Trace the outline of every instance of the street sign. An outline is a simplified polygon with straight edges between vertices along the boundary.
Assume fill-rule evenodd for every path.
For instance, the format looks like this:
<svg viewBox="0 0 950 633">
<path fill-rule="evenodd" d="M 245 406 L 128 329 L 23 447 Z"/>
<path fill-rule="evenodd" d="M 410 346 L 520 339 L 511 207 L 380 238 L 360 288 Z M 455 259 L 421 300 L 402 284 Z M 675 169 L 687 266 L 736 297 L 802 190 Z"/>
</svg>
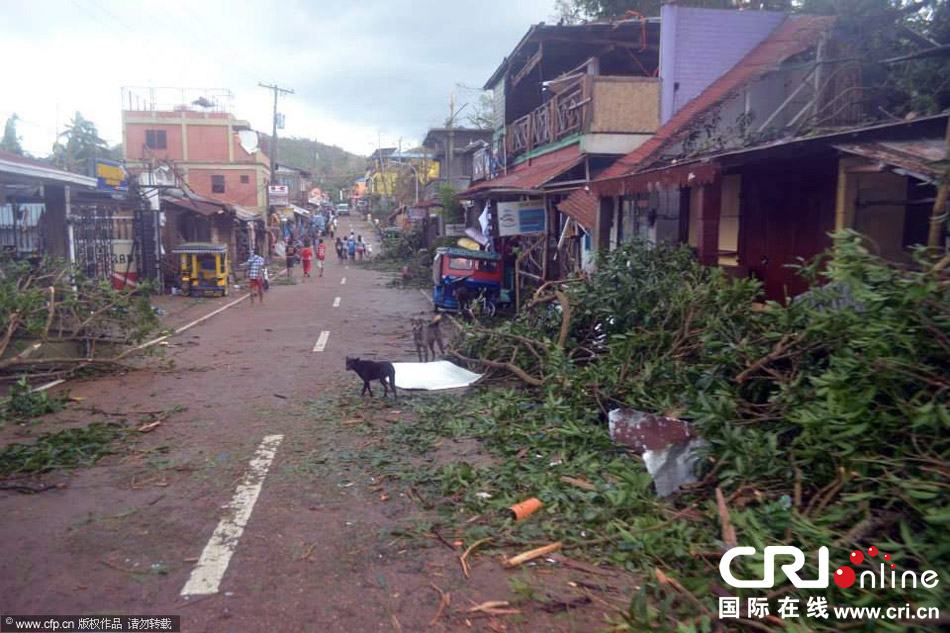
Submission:
<svg viewBox="0 0 950 633">
<path fill-rule="evenodd" d="M 408 210 L 408 218 L 410 222 L 419 222 L 425 220 L 427 216 L 427 209 L 424 207 L 410 207 Z"/>
<path fill-rule="evenodd" d="M 274 206 L 289 205 L 289 185 L 268 185 L 268 198 L 270 206 Z"/>
<path fill-rule="evenodd" d="M 124 168 L 121 163 L 103 159 L 95 159 L 94 164 L 94 174 L 97 181 L 97 189 L 102 191 L 119 192 L 124 192 L 128 191 L 128 184 L 127 175 Z"/>
<path fill-rule="evenodd" d="M 501 236 L 542 233 L 546 230 L 546 216 L 544 202 L 540 199 L 515 202 L 504 202 L 498 203 L 498 216 L 499 232 Z"/>
</svg>

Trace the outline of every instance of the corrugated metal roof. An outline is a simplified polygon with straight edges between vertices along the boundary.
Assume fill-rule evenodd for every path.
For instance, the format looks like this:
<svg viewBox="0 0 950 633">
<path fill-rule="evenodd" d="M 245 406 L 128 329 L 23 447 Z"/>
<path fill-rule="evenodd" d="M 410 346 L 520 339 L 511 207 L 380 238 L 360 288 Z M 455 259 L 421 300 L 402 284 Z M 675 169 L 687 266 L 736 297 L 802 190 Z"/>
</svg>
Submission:
<svg viewBox="0 0 950 633">
<path fill-rule="evenodd" d="M 0 150 L 0 174 L 6 174 L 15 178 L 19 177 L 48 182 L 77 185 L 95 189 L 97 185 L 97 180 L 91 177 L 59 169 L 43 162 L 6 151 Z"/>
<path fill-rule="evenodd" d="M 546 183 L 579 164 L 583 159 L 580 153 L 580 145 L 576 143 L 517 165 L 510 169 L 507 174 L 496 178 L 479 182 L 456 196 L 460 198 L 485 197 L 491 193 L 506 193 L 533 192 Z"/>
<path fill-rule="evenodd" d="M 597 195 L 586 189 L 579 189 L 570 194 L 566 199 L 557 205 L 558 209 L 575 220 L 588 230 L 593 230 L 596 225 L 596 220 L 598 205 L 598 200 Z"/>
<path fill-rule="evenodd" d="M 223 253 L 228 251 L 228 244 L 222 244 L 206 242 L 186 242 L 178 245 L 171 250 L 176 254 L 186 253 L 184 254 L 199 253 Z"/>
<path fill-rule="evenodd" d="M 214 201 L 209 199 L 200 199 L 191 197 L 185 198 L 180 198 L 166 195 L 161 198 L 164 203 L 167 203 L 185 210 L 192 211 L 206 217 L 211 216 L 223 211 L 227 210 L 228 205 L 226 203 Z"/>
<path fill-rule="evenodd" d="M 261 214 L 255 211 L 236 205 L 232 205 L 236 215 L 239 220 L 249 222 L 249 221 L 264 220 Z"/>
<path fill-rule="evenodd" d="M 623 179 L 649 167 L 663 149 L 675 142 L 691 122 L 735 93 L 738 89 L 771 71 L 788 58 L 805 50 L 816 44 L 820 37 L 833 26 L 835 18 L 831 16 L 795 15 L 785 19 L 781 25 L 738 63 L 677 112 L 647 141 L 634 151 L 620 159 L 600 176 L 591 186 L 597 193 L 604 195 L 615 195 L 623 191 Z"/>
<path fill-rule="evenodd" d="M 944 138 L 935 137 L 908 140 L 834 144 L 834 147 L 842 151 L 900 168 L 931 180 L 936 179 L 942 172 L 935 163 L 945 160 L 946 142 Z"/>
</svg>

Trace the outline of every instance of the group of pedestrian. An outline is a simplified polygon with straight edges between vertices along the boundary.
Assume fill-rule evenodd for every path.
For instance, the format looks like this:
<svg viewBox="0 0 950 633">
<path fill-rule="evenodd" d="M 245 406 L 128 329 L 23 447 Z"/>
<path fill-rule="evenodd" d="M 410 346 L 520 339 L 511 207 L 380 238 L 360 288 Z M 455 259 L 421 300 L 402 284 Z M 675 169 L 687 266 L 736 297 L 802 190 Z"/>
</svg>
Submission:
<svg viewBox="0 0 950 633">
<path fill-rule="evenodd" d="M 303 266 L 303 280 L 312 279 L 312 271 L 314 259 L 317 262 L 318 276 L 322 277 L 324 270 L 324 262 L 326 258 L 326 246 L 322 237 L 317 239 L 316 248 L 312 246 L 313 243 L 310 238 L 305 239 L 302 245 L 298 243 L 288 243 L 286 247 L 285 256 L 285 260 L 288 278 L 293 280 L 294 276 L 293 270 L 298 258 Z"/>
<path fill-rule="evenodd" d="M 371 256 L 372 252 L 371 246 L 363 240 L 362 235 L 355 235 L 352 230 L 348 239 L 336 238 L 335 246 L 339 262 L 354 261 L 361 261 Z"/>
<path fill-rule="evenodd" d="M 319 277 L 323 277 L 327 248 L 324 235 L 333 242 L 340 263 L 351 261 L 362 261 L 372 256 L 372 248 L 361 236 L 351 231 L 348 237 L 335 236 L 338 220 L 331 214 L 319 228 L 311 224 L 308 236 L 296 240 L 292 234 L 287 239 L 285 249 L 285 262 L 288 279 L 294 279 L 294 269 L 298 261 L 302 264 L 303 280 L 312 279 L 313 262 L 316 261 Z M 265 260 L 261 255 L 253 252 L 247 263 L 247 276 L 252 305 L 257 298 L 263 306 L 265 288 L 267 283 Z"/>
</svg>

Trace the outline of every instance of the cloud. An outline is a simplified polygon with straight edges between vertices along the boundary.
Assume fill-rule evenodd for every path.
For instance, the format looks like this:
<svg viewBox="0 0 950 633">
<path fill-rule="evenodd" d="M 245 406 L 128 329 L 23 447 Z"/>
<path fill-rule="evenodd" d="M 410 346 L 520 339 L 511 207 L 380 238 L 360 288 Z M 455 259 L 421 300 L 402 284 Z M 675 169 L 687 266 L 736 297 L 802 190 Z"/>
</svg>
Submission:
<svg viewBox="0 0 950 633">
<path fill-rule="evenodd" d="M 234 92 L 235 114 L 267 133 L 271 128 L 272 94 L 257 85 L 259 81 L 291 87 L 296 93 L 280 98 L 279 109 L 287 119 L 282 135 L 310 137 L 363 155 L 371 151 L 381 133 L 383 145 L 418 142 L 429 126 L 440 124 L 447 115 L 449 94 L 455 89 L 459 104 L 477 99 L 477 92 L 454 87 L 458 84 L 480 87 L 531 24 L 550 18 L 554 0 L 482 0 L 478 3 L 430 0 L 301 1 L 267 2 L 208 0 L 204 2 L 141 0 L 48 0 L 41 3 L 22 1 L 4 3 L 5 19 L 0 26 L 0 55 L 19 62 L 5 65 L 5 88 L 0 97 L 0 118 L 15 112 L 23 119 L 19 127 L 28 151 L 41 155 L 48 153 L 56 134 L 77 109 L 96 123 L 104 137 L 113 144 L 121 140 L 121 89 L 122 85 L 225 88 Z"/>
</svg>

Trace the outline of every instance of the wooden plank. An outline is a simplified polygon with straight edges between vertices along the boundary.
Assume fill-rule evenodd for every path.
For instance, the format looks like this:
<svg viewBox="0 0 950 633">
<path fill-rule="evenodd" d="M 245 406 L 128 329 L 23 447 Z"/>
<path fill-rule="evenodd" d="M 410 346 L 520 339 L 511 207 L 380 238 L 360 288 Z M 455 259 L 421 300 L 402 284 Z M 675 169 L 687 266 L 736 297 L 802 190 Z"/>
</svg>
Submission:
<svg viewBox="0 0 950 633">
<path fill-rule="evenodd" d="M 543 51 L 543 44 L 539 42 L 539 47 L 536 53 L 530 57 L 526 63 L 518 73 L 514 77 L 512 80 L 511 87 L 513 88 L 529 73 L 541 62 Z"/>
</svg>

